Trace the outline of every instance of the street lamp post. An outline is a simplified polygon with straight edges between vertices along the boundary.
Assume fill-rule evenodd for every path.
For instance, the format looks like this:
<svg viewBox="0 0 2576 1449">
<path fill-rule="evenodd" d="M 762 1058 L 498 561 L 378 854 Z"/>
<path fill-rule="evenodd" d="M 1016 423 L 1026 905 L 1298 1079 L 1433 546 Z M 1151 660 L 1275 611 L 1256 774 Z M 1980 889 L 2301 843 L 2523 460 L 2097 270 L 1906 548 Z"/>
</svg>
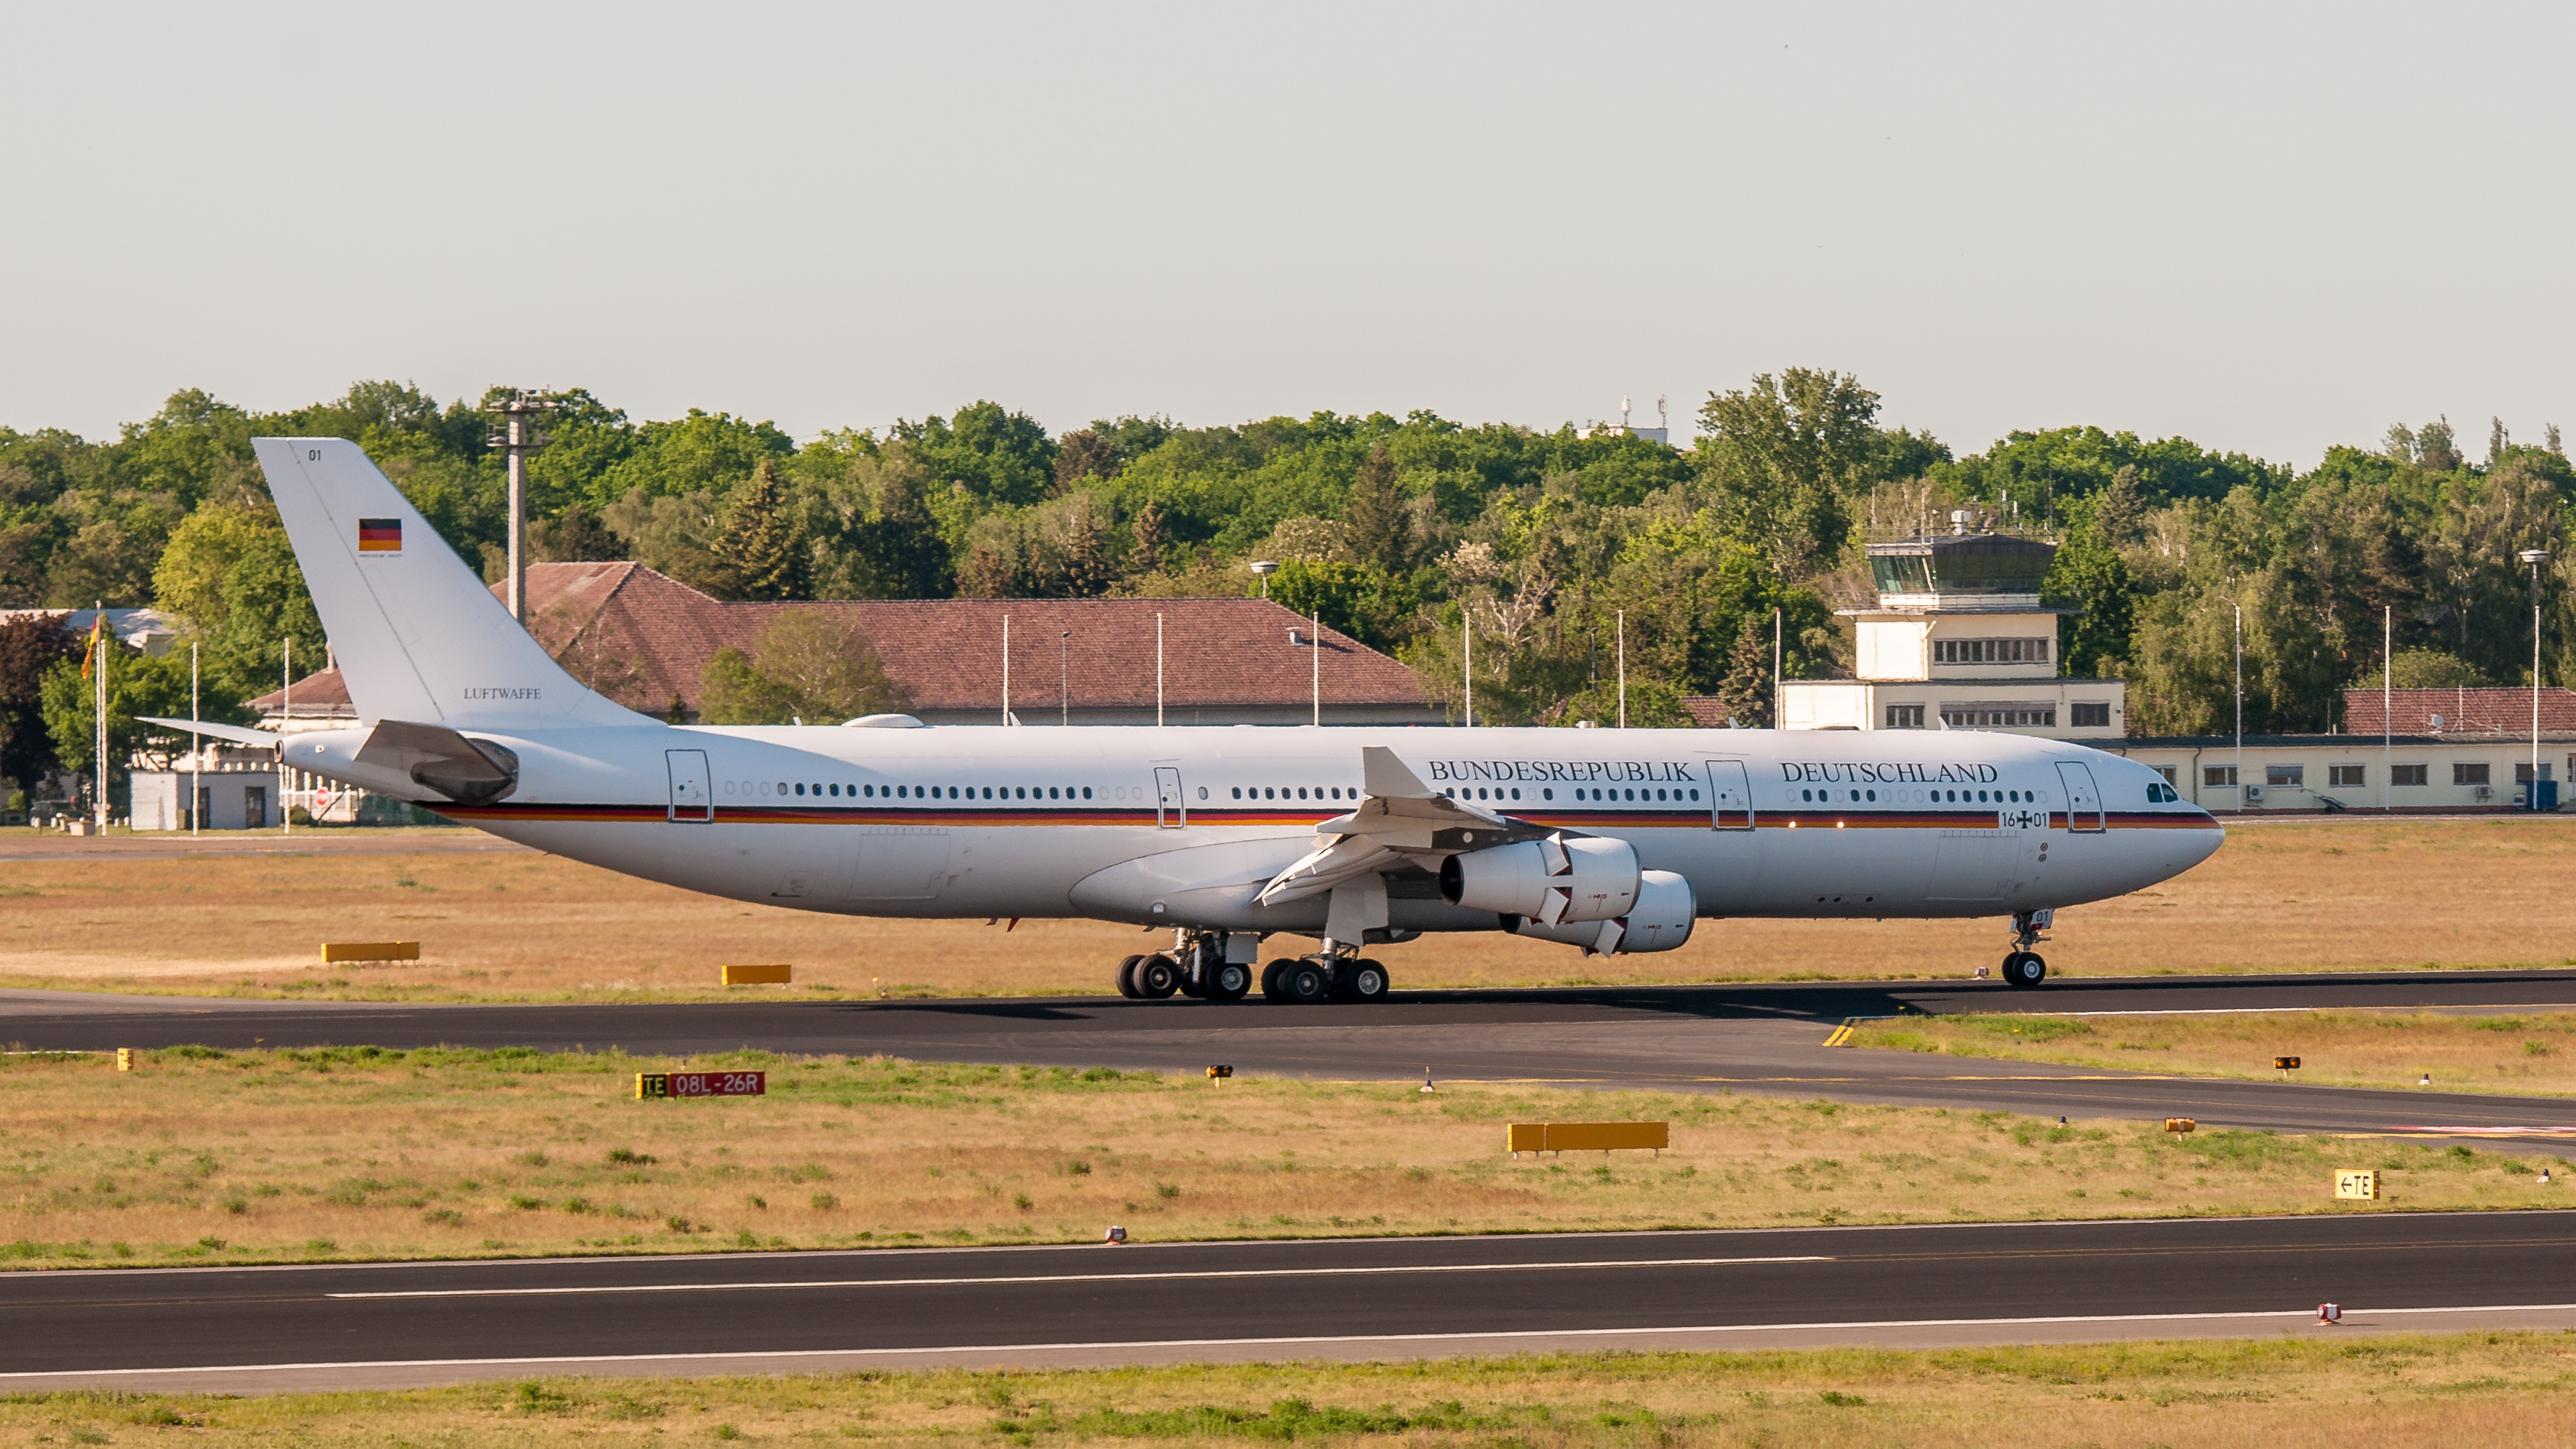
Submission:
<svg viewBox="0 0 2576 1449">
<path fill-rule="evenodd" d="M 2531 750 L 2529 777 L 2526 783 L 2525 803 L 2528 810 L 2539 809 L 2540 791 L 2539 741 L 2541 692 L 2541 624 L 2539 568 L 2551 555 L 2543 547 L 2521 550 L 2518 556 L 2531 570 L 2533 635 L 2532 679 Z"/>
</svg>

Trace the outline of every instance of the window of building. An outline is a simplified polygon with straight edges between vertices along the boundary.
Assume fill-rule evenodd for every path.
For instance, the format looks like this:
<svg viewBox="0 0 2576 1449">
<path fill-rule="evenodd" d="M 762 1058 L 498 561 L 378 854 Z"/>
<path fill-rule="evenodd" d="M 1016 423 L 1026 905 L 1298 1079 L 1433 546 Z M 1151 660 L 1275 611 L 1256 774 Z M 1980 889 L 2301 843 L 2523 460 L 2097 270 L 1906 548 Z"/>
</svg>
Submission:
<svg viewBox="0 0 2576 1449">
<path fill-rule="evenodd" d="M 1986 638 L 1933 640 L 1934 662 L 1938 664 L 2042 663 L 2048 662 L 2050 641 L 2043 638 Z"/>
<path fill-rule="evenodd" d="M 2514 767 L 2514 780 L 2516 784 L 2529 784 L 2532 778 L 2532 767 L 2528 761 L 2517 763 Z M 2539 778 L 2545 782 L 2552 778 L 2552 765 L 2544 764 L 2539 767 Z"/>
<path fill-rule="evenodd" d="M 2304 788 L 2304 765 L 2291 764 L 2287 765 L 2267 765 L 2265 769 L 2267 787 L 2280 788 Z"/>
<path fill-rule="evenodd" d="M 2177 783 L 2178 766 L 2163 766 L 2155 768 L 2169 786 Z"/>
<path fill-rule="evenodd" d="M 2072 728 L 2107 728 L 2110 723 L 2110 708 L 2108 702 L 2074 702 L 2070 709 Z"/>
<path fill-rule="evenodd" d="M 2428 765 L 2421 763 L 2396 764 L 2391 767 L 2390 782 L 2393 786 L 2423 786 L 2428 784 Z"/>
<path fill-rule="evenodd" d="M 1919 729 L 1924 727 L 1925 708 L 1920 704 L 1892 704 L 1885 707 L 1886 727 L 1892 729 Z"/>
<path fill-rule="evenodd" d="M 2454 786 L 2471 785 L 2485 785 L 2490 783 L 2490 767 L 2486 762 L 2468 763 L 2455 763 L 2451 766 Z"/>
<path fill-rule="evenodd" d="M 2329 783 L 2331 787 L 2357 788 L 2366 785 L 2366 766 L 2355 764 L 2329 765 Z"/>
<path fill-rule="evenodd" d="M 2010 728 L 2055 727 L 2057 713 L 2053 707 L 2041 709 L 2005 709 L 1944 706 L 1939 717 L 1951 728 Z"/>
<path fill-rule="evenodd" d="M 2232 787 L 2238 784 L 2236 767 L 2232 765 L 2225 766 L 2204 766 L 2204 779 L 2203 783 L 2205 787 Z"/>
</svg>

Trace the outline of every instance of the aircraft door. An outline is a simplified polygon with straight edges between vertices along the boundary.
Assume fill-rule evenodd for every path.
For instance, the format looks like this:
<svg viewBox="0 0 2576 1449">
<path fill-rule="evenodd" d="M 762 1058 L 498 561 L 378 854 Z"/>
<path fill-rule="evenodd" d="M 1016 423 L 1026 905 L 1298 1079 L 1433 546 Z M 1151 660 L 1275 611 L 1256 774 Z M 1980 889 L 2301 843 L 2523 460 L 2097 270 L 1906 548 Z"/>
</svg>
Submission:
<svg viewBox="0 0 2576 1449">
<path fill-rule="evenodd" d="M 1712 828 L 1719 830 L 1749 830 L 1754 828 L 1754 817 L 1745 763 L 1741 760 L 1709 760 L 1707 764 L 1712 806 Z"/>
<path fill-rule="evenodd" d="M 1180 773 L 1177 767 L 1157 767 L 1154 771 L 1157 789 L 1157 823 L 1159 828 L 1176 829 L 1186 825 L 1186 809 L 1183 797 Z"/>
<path fill-rule="evenodd" d="M 2068 829 L 2080 833 L 2102 833 L 2106 829 L 2101 799 L 2088 766 L 2079 762 L 2059 762 L 2057 768 L 2067 795 Z"/>
<path fill-rule="evenodd" d="M 668 771 L 670 792 L 667 818 L 671 821 L 705 822 L 714 819 L 707 754 L 698 750 L 670 750 L 665 752 Z"/>
</svg>

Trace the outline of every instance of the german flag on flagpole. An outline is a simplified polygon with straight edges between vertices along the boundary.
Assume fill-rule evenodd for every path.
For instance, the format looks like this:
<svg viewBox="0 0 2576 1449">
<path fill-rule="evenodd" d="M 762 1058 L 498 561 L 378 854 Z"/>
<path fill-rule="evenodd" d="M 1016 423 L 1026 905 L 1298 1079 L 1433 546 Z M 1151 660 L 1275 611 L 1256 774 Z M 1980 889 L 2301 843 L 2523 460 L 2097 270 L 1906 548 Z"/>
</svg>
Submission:
<svg viewBox="0 0 2576 1449">
<path fill-rule="evenodd" d="M 99 659 L 99 653 L 103 640 L 104 612 L 103 608 L 97 611 L 82 670 L 84 680 L 92 678 Z"/>
</svg>

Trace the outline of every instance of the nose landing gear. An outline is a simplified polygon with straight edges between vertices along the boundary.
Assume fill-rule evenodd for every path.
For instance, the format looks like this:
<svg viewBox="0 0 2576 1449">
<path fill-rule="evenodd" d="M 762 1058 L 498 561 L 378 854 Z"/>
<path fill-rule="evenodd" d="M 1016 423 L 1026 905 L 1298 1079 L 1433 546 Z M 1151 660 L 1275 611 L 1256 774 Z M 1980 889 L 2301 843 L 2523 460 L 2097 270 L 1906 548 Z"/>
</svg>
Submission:
<svg viewBox="0 0 2576 1449">
<path fill-rule="evenodd" d="M 2046 938 L 2042 933 L 2053 923 L 2053 910 L 2039 909 L 2014 913 L 2014 950 L 2002 961 L 2001 974 L 2007 985 L 2016 989 L 2038 986 L 2046 976 L 2046 964 L 2043 958 L 2027 948 Z"/>
</svg>

